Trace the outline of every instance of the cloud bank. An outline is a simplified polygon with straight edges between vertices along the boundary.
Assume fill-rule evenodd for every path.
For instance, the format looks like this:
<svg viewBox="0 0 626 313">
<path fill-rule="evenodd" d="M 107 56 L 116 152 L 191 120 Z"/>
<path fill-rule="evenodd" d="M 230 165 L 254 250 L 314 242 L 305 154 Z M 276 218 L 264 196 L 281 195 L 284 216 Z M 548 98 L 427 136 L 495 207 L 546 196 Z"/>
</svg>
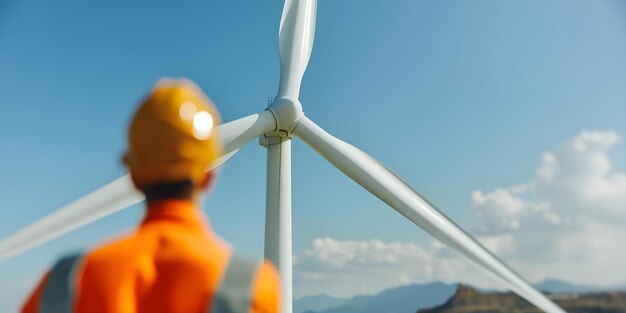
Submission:
<svg viewBox="0 0 626 313">
<path fill-rule="evenodd" d="M 490 192 L 474 191 L 472 195 L 473 206 L 481 218 L 482 224 L 477 233 L 487 246 L 511 263 L 531 280 L 555 277 L 577 282 L 603 285 L 624 283 L 626 279 L 626 210 L 626 174 L 613 169 L 612 163 L 608 153 L 620 140 L 619 135 L 611 131 L 599 132 L 583 131 L 577 136 L 544 153 L 535 176 L 528 182 L 509 188 L 499 188 Z"/>
<path fill-rule="evenodd" d="M 511 187 L 501 187 L 490 191 L 474 190 L 471 195 L 472 206 L 480 221 L 471 233 L 531 282 L 549 278 L 558 278 L 578 283 L 605 285 L 623 284 L 626 280 L 626 173 L 614 170 L 608 153 L 620 140 L 619 134 L 609 131 L 585 131 L 544 153 L 536 172 L 530 180 Z M 306 252 L 294 258 L 294 279 L 296 296 L 325 293 L 336 296 L 351 296 L 357 294 L 371 294 L 397 285 L 438 280 L 449 282 L 463 281 L 484 287 L 496 287 L 493 281 L 464 258 L 435 241 L 427 247 L 408 242 L 385 243 L 379 240 L 357 241 L 340 241 L 329 238 L 317 238 Z"/>
<path fill-rule="evenodd" d="M 294 258 L 294 278 L 296 297 L 323 293 L 338 297 L 348 297 L 357 294 L 371 294 L 391 287 L 418 282 L 441 280 L 448 282 L 454 282 L 458 280 L 458 275 L 464 275 L 467 280 L 480 280 L 480 276 L 470 270 L 471 264 L 457 256 L 451 257 L 445 247 L 435 241 L 431 246 L 423 247 L 414 243 L 385 243 L 379 240 L 357 241 L 339 241 L 328 237 L 315 239 L 311 248 L 302 255 Z"/>
</svg>

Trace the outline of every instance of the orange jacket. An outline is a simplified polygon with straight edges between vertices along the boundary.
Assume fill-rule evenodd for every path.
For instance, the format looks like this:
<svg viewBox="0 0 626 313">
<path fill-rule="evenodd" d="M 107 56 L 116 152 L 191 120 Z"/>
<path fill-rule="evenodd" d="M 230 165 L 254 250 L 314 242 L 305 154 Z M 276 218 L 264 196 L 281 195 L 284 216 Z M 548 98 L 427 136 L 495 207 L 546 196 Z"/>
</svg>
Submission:
<svg viewBox="0 0 626 313">
<path fill-rule="evenodd" d="M 213 303 L 213 296 L 219 287 L 232 251 L 219 237 L 215 235 L 201 212 L 191 202 L 179 200 L 167 200 L 150 205 L 143 223 L 135 233 L 107 245 L 85 255 L 77 268 L 74 281 L 77 290 L 73 302 L 74 313 L 209 313 Z M 279 313 L 279 276 L 274 267 L 268 261 L 264 261 L 253 276 L 250 313 Z M 22 313 L 40 313 L 40 302 L 43 290 L 51 274 L 47 273 L 22 308 Z"/>
</svg>

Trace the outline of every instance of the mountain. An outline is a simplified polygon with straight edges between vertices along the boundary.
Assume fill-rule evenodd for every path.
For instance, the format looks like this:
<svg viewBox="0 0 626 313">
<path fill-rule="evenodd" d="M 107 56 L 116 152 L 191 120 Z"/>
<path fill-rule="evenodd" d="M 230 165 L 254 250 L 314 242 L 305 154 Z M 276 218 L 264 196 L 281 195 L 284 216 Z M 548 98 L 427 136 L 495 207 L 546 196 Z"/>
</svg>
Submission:
<svg viewBox="0 0 626 313">
<path fill-rule="evenodd" d="M 430 307 L 442 303 L 455 293 L 456 284 L 446 284 L 439 282 L 420 285 L 414 284 L 385 290 L 375 295 L 367 296 L 357 296 L 347 300 L 341 305 L 320 310 L 309 310 L 309 312 L 322 313 L 379 313 L 383 312 L 398 313 L 414 313 L 417 308 Z M 308 312 L 295 309 L 296 307 L 303 307 L 298 302 L 306 298 L 294 302 L 294 313 L 301 313 Z"/>
<path fill-rule="evenodd" d="M 539 313 L 543 312 L 515 294 L 511 292 L 493 292 L 483 293 L 467 285 L 459 284 L 456 293 L 447 301 L 443 304 L 429 309 L 421 309 L 416 311 L 419 313 Z M 570 313 L 626 313 L 626 292 L 594 292 L 581 294 L 576 293 L 546 294 L 555 302 L 566 311 Z"/>
<path fill-rule="evenodd" d="M 294 301 L 294 313 L 378 313 L 382 312 L 397 313 L 413 313 L 418 309 L 432 307 L 443 303 L 456 293 L 457 286 L 467 286 L 462 284 L 446 284 L 439 282 L 425 284 L 416 284 L 388 289 L 371 296 L 357 296 L 347 299 L 330 297 L 325 295 L 305 297 Z M 586 293 L 598 293 L 613 290 L 619 290 L 626 291 L 626 286 L 611 288 L 586 285 L 577 285 L 562 280 L 550 279 L 533 285 L 539 290 L 555 294 Z M 498 300 L 492 301 L 509 301 L 514 304 L 517 300 L 524 301 L 511 294 L 511 298 L 503 297 L 503 293 L 493 290 L 483 290 L 467 287 L 481 295 L 497 295 Z"/>
<path fill-rule="evenodd" d="M 325 295 L 317 295 L 315 296 L 307 296 L 294 301 L 293 306 L 293 312 L 296 313 L 314 312 L 326 310 L 327 309 L 339 307 L 345 304 L 350 299 L 342 298 L 336 298 Z"/>
</svg>

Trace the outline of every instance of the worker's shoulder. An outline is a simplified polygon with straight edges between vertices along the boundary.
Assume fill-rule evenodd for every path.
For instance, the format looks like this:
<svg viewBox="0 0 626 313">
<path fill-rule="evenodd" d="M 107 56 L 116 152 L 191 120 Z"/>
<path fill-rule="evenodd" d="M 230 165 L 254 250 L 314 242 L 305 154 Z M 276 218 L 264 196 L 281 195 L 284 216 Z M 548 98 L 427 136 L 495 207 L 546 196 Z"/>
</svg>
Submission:
<svg viewBox="0 0 626 313">
<path fill-rule="evenodd" d="M 254 281 L 255 289 L 258 292 L 264 293 L 273 292 L 277 292 L 279 287 L 279 281 L 280 281 L 278 272 L 276 268 L 272 262 L 266 259 L 264 259 L 256 273 Z"/>
<path fill-rule="evenodd" d="M 253 308 L 252 312 L 267 313 L 272 313 L 279 312 L 280 298 L 280 281 L 278 272 L 273 264 L 268 260 L 264 260 L 259 267 L 255 276 L 253 284 Z"/>
<path fill-rule="evenodd" d="M 261 258 L 258 269 L 257 274 L 258 279 L 264 278 L 267 279 L 278 279 L 278 272 L 273 262 L 265 258 Z"/>
</svg>

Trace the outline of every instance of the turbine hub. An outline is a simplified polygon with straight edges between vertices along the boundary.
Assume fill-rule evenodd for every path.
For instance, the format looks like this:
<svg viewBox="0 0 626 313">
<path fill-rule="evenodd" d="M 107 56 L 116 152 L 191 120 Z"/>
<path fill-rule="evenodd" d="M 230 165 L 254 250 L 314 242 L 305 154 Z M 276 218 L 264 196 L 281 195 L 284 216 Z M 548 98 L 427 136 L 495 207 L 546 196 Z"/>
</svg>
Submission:
<svg viewBox="0 0 626 313">
<path fill-rule="evenodd" d="M 293 131 L 297 125 L 300 119 L 304 115 L 301 104 L 298 99 L 293 98 L 291 97 L 283 96 L 274 100 L 267 108 L 274 116 L 276 121 L 276 130 L 273 132 L 265 134 L 266 137 L 275 136 L 293 138 Z"/>
</svg>

